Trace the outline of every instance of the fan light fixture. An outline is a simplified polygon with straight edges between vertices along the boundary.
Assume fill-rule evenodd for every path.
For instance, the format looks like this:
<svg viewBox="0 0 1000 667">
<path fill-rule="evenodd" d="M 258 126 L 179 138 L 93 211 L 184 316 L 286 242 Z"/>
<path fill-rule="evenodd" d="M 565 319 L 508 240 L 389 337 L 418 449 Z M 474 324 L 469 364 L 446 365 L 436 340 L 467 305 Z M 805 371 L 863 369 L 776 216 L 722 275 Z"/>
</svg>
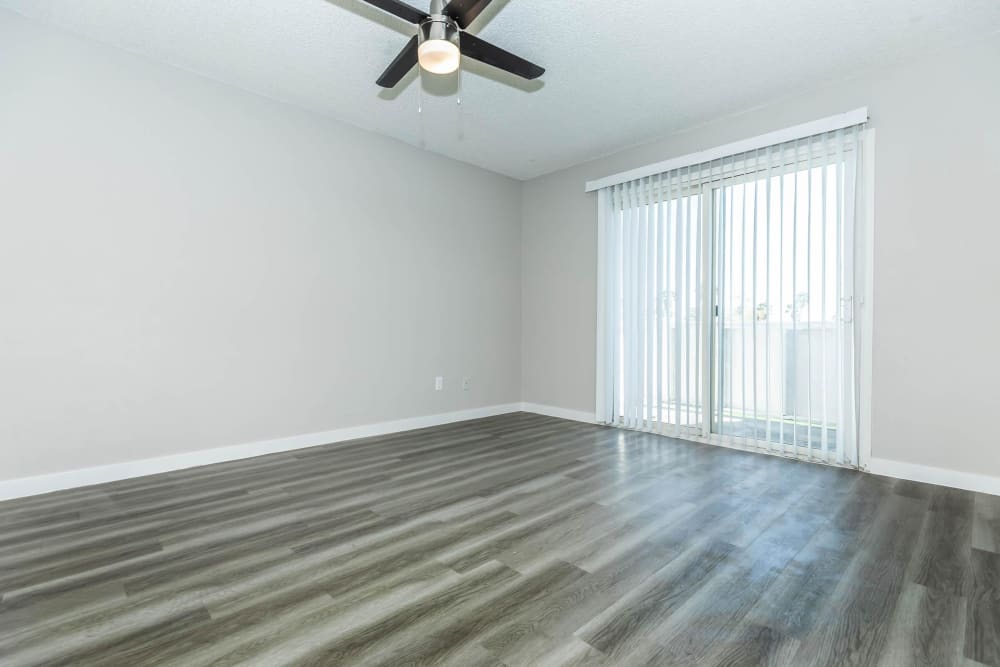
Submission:
<svg viewBox="0 0 1000 667">
<path fill-rule="evenodd" d="M 419 26 L 418 62 L 423 69 L 435 74 L 449 74 L 459 69 L 461 53 L 458 43 L 459 30 L 452 18 L 441 14 L 431 16 Z"/>
<path fill-rule="evenodd" d="M 420 66 L 424 69 L 435 74 L 449 74 L 454 72 L 459 68 L 460 60 L 460 50 L 453 42 L 443 39 L 433 39 L 422 42 L 418 48 L 418 58 Z"/>
<path fill-rule="evenodd" d="M 434 74 L 450 74 L 459 69 L 463 57 L 474 59 L 528 80 L 536 79 L 544 73 L 544 68 L 504 50 L 466 31 L 468 27 L 492 0 L 448 0 L 431 0 L 429 13 L 411 6 L 404 0 L 363 0 L 370 4 L 416 26 L 416 32 L 377 80 L 378 85 L 385 88 L 394 88 L 415 65 Z"/>
</svg>

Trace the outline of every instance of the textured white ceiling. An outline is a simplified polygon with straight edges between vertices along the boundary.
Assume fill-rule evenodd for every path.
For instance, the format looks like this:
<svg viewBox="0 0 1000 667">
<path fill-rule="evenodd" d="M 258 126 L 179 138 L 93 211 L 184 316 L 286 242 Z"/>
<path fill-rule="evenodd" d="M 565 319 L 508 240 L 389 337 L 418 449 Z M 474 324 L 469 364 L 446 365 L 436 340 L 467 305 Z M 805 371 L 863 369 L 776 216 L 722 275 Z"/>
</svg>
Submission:
<svg viewBox="0 0 1000 667">
<path fill-rule="evenodd" d="M 455 102 L 459 76 L 424 75 L 422 86 L 413 72 L 391 93 L 376 87 L 375 80 L 413 33 L 413 27 L 358 0 L 0 0 L 0 6 L 266 96 L 311 109 L 430 150 L 522 179 L 559 169 L 729 113 L 740 111 L 855 70 L 917 55 L 941 44 L 977 38 L 1000 30 L 1000 0 L 633 0 L 626 2 L 587 0 L 497 0 L 472 24 L 471 31 L 548 69 L 540 80 L 528 83 L 464 58 L 460 106 Z M 411 4 L 426 10 L 430 0 L 412 0 Z M 416 113 L 422 96 L 423 114 Z"/>
</svg>

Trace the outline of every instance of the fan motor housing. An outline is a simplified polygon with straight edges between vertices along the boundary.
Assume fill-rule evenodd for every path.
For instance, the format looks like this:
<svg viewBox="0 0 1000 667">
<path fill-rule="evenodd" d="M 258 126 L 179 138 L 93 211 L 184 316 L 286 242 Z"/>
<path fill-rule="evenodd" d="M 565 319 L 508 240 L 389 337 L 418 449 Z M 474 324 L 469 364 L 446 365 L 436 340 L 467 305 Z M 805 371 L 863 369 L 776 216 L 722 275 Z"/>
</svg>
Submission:
<svg viewBox="0 0 1000 667">
<path fill-rule="evenodd" d="M 456 23 L 448 16 L 441 14 L 435 14 L 420 23 L 418 33 L 420 43 L 431 40 L 443 40 L 451 42 L 458 46 L 459 44 L 459 29 Z"/>
</svg>

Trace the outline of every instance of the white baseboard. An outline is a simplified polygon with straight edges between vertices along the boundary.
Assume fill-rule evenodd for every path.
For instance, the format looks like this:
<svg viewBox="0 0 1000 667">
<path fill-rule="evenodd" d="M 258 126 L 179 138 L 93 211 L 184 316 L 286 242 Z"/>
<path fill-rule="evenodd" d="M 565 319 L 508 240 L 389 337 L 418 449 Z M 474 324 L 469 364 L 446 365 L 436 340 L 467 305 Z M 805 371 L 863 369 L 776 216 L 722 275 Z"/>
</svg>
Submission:
<svg viewBox="0 0 1000 667">
<path fill-rule="evenodd" d="M 872 458 L 869 463 L 868 472 L 875 474 L 908 480 L 933 484 L 995 495 L 1000 495 L 1000 478 L 991 476 L 886 459 Z"/>
<path fill-rule="evenodd" d="M 426 416 L 416 417 L 237 445 L 209 449 L 159 457 L 118 463 L 16 479 L 0 480 L 0 500 L 22 497 L 217 463 L 366 437 L 381 435 L 520 411 L 524 406 L 520 403 L 510 403 Z"/>
<path fill-rule="evenodd" d="M 521 411 L 570 420 L 588 423 L 596 423 L 596 413 L 580 411 L 558 407 L 526 402 L 521 404 Z"/>
<path fill-rule="evenodd" d="M 177 470 L 355 439 L 411 430 L 520 411 L 587 423 L 596 423 L 595 413 L 527 402 L 504 404 L 358 426 L 263 441 L 106 465 L 23 478 L 0 481 L 0 500 L 22 497 Z M 873 457 L 870 462 L 869 472 L 882 475 L 985 493 L 1000 495 L 1000 478 Z"/>
</svg>

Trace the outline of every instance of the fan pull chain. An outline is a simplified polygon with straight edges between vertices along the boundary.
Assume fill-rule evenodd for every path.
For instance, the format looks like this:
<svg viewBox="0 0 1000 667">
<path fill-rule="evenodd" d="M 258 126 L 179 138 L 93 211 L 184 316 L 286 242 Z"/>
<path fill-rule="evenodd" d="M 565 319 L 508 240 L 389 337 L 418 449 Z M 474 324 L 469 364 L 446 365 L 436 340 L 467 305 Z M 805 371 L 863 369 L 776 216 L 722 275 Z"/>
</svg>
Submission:
<svg viewBox="0 0 1000 667">
<path fill-rule="evenodd" d="M 462 69 L 459 67 L 458 74 L 458 82 L 456 99 L 457 115 L 457 119 L 458 141 L 464 141 L 464 115 L 462 107 L 462 90 L 463 76 Z"/>
<path fill-rule="evenodd" d="M 417 86 L 418 104 L 419 134 L 419 145 L 422 149 L 426 146 L 425 135 L 425 125 L 423 111 L 423 78 L 422 68 L 418 67 L 418 77 Z"/>
</svg>

